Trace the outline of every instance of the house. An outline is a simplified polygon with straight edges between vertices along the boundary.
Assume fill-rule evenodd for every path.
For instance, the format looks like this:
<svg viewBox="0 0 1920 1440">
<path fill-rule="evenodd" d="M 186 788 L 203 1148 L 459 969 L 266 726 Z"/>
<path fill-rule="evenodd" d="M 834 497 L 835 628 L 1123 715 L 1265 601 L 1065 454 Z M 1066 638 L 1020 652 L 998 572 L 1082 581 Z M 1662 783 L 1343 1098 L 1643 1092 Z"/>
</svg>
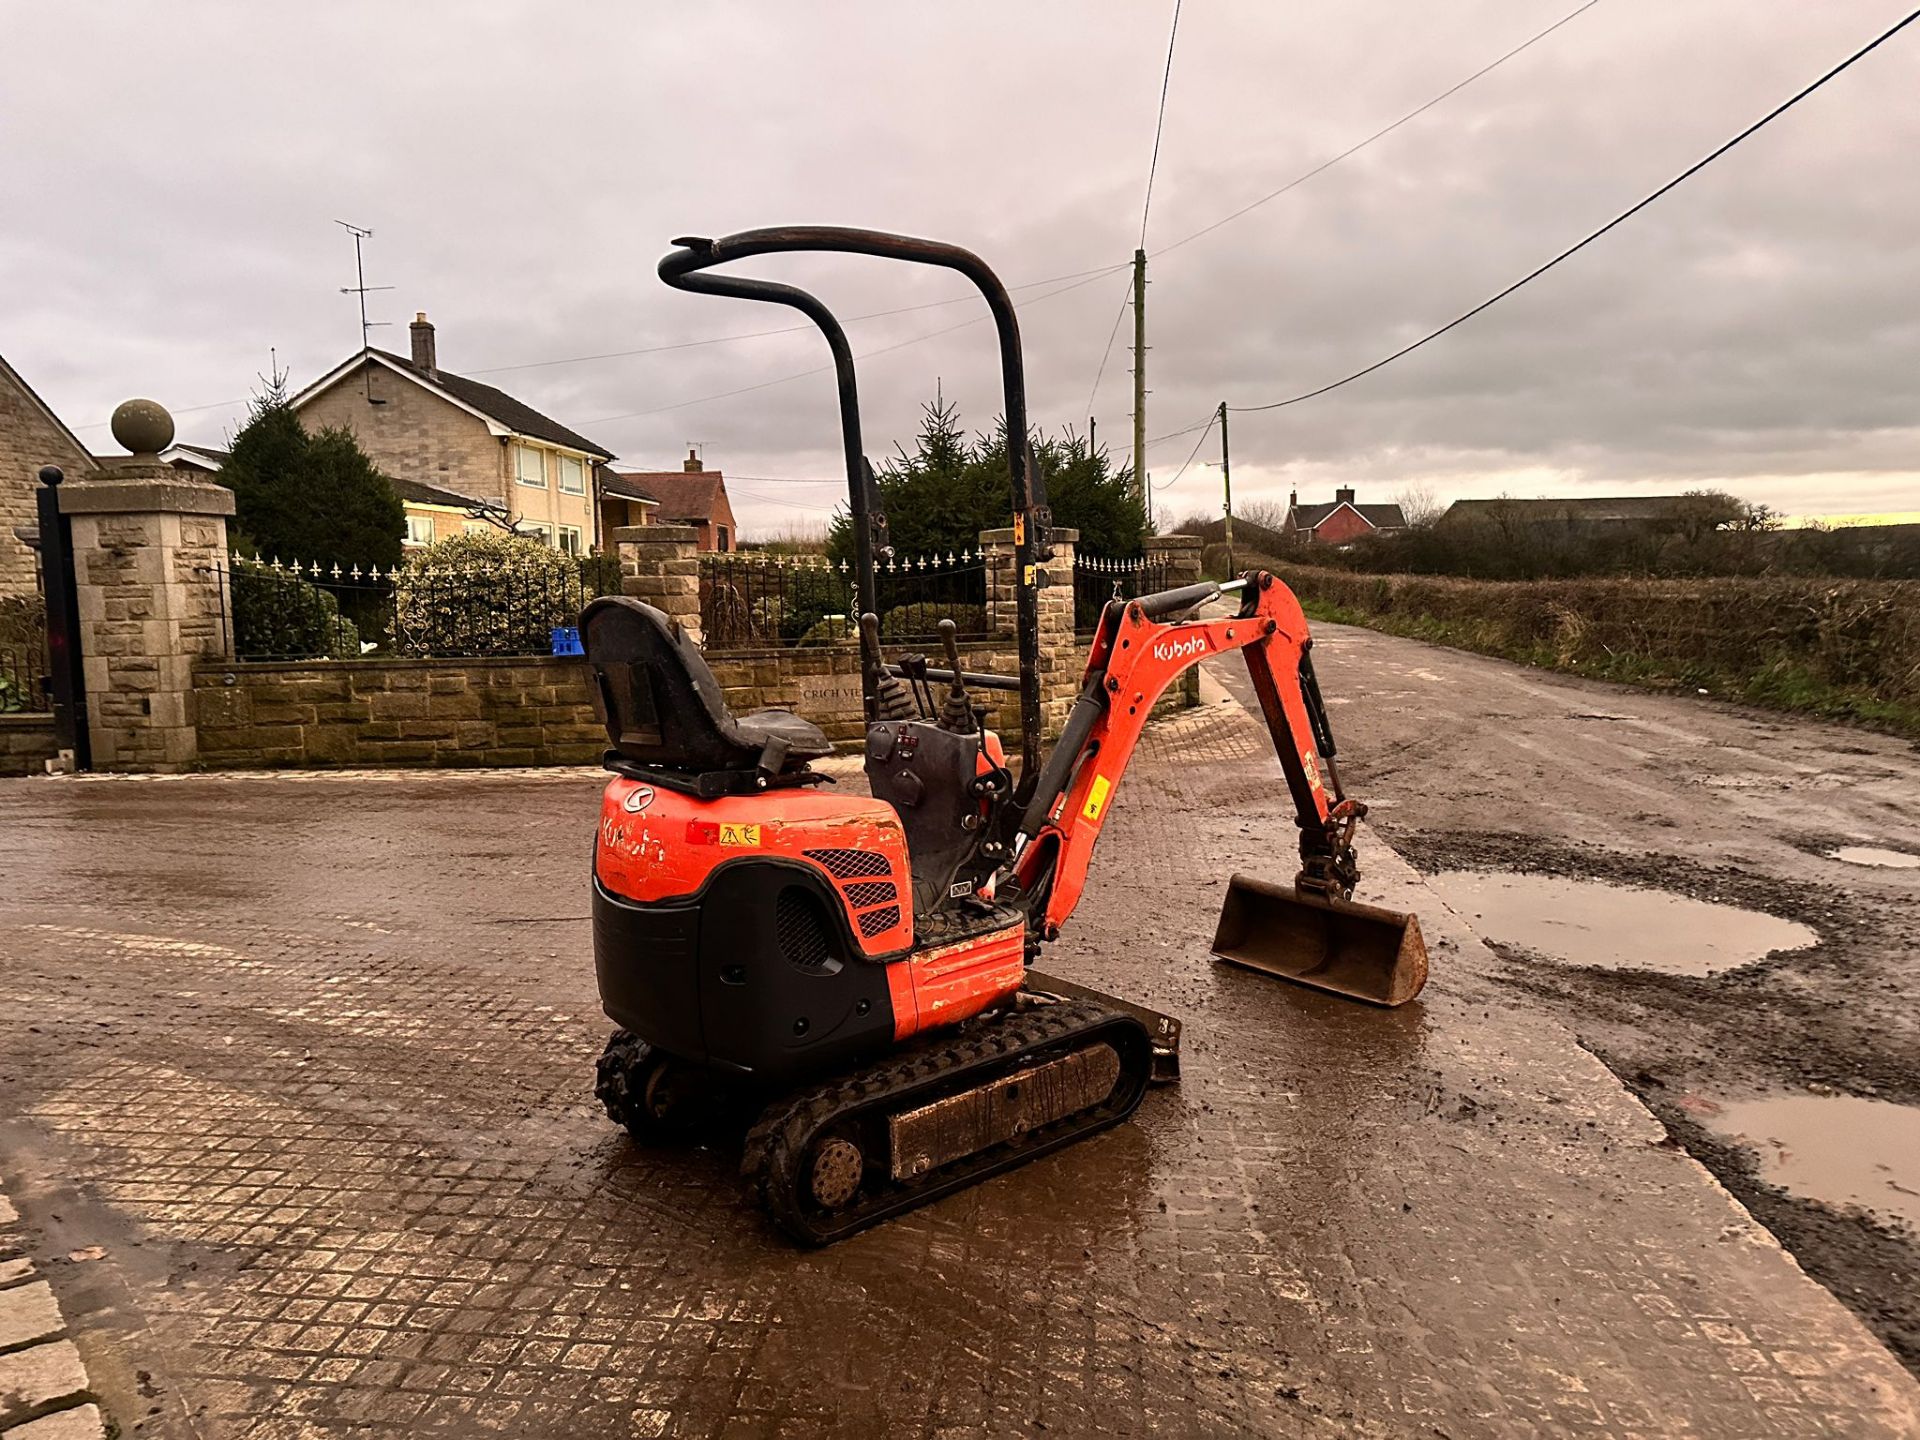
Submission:
<svg viewBox="0 0 1920 1440">
<path fill-rule="evenodd" d="M 1608 530 L 1623 527 L 1668 528 L 1697 511 L 1702 503 L 1699 496 L 1673 495 L 1661 496 L 1514 499 L 1509 497 L 1458 500 L 1452 503 L 1436 524 L 1450 526 L 1474 523 L 1494 523 L 1510 527 L 1552 524 L 1568 528 Z"/>
<path fill-rule="evenodd" d="M 158 453 L 160 461 L 195 478 L 207 479 L 218 474 L 230 454 L 227 450 L 176 442 Z"/>
<path fill-rule="evenodd" d="M 655 523 L 693 526 L 699 533 L 698 548 L 705 551 L 727 551 L 737 548 L 738 531 L 721 471 L 706 471 L 697 452 L 690 450 L 681 470 L 666 472 L 609 472 L 606 484 L 617 489 L 606 493 L 619 500 L 638 492 L 654 506 L 642 521 L 620 520 L 612 523 Z M 603 501 L 603 516 L 610 510 Z"/>
<path fill-rule="evenodd" d="M 1368 535 L 1406 529 L 1408 523 L 1398 503 L 1362 504 L 1356 501 L 1354 488 L 1336 488 L 1334 501 L 1328 503 L 1301 505 L 1296 492 L 1290 494 L 1287 512 L 1282 531 L 1293 540 L 1319 544 L 1346 545 Z"/>
<path fill-rule="evenodd" d="M 571 554 L 585 554 L 602 543 L 593 480 L 613 453 L 493 386 L 439 368 L 435 328 L 421 311 L 410 327 L 409 358 L 370 347 L 355 354 L 291 398 L 290 406 L 310 431 L 336 425 L 352 432 L 361 448 L 394 482 L 407 514 L 407 543 L 416 546 L 501 522 Z"/>
<path fill-rule="evenodd" d="M 623 527 L 657 523 L 658 498 L 644 483 L 641 475 L 619 472 L 603 466 L 596 472 L 599 501 L 600 532 L 603 537 L 610 536 L 614 530 Z"/>
<path fill-rule="evenodd" d="M 85 478 L 100 467 L 89 451 L 14 369 L 0 356 L 0 596 L 38 594 L 37 557 L 21 534 L 37 534 L 38 470 L 49 464 L 60 465 L 68 479 Z"/>
</svg>

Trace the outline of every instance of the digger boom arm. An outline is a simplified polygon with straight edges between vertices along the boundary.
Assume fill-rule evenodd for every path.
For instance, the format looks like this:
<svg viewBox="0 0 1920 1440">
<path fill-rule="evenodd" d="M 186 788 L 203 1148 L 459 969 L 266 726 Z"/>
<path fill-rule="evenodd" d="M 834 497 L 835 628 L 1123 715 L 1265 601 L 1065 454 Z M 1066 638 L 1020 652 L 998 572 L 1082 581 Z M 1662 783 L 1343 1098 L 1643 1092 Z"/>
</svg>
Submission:
<svg viewBox="0 0 1920 1440">
<path fill-rule="evenodd" d="M 1265 571 L 1245 577 L 1241 612 L 1229 619 L 1179 621 L 1162 619 L 1222 594 L 1221 586 L 1203 585 L 1109 605 L 1093 641 L 1083 687 L 1020 824 L 1021 850 L 1014 872 L 1023 893 L 1045 899 L 1035 927 L 1049 940 L 1058 933 L 1080 898 L 1093 851 L 1116 791 L 1157 699 L 1178 675 L 1208 657 L 1243 650 L 1294 803 L 1303 865 L 1300 885 L 1346 896 L 1355 879 L 1349 835 L 1360 807 L 1343 799 L 1331 761 L 1332 741 L 1307 659 L 1310 642 L 1305 615 L 1291 590 Z"/>
</svg>

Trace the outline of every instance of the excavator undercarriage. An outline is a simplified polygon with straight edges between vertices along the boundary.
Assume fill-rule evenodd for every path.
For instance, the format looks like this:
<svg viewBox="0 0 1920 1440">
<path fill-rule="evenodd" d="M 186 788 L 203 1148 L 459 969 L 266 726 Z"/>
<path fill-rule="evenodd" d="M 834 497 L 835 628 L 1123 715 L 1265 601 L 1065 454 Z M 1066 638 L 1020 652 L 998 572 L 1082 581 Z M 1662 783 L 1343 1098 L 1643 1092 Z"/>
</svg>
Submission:
<svg viewBox="0 0 1920 1440">
<path fill-rule="evenodd" d="M 695 643 L 658 609 L 620 596 L 595 601 L 582 616 L 582 635 L 610 745 L 593 874 L 595 961 L 604 1009 L 619 1027 L 600 1062 L 596 1090 L 610 1117 L 643 1142 L 742 1136 L 742 1171 L 773 1221 L 799 1242 L 822 1245 L 1126 1120 L 1152 1083 L 1178 1076 L 1179 1021 L 1030 968 L 1073 914 L 1114 795 L 1156 699 L 1179 673 L 1213 655 L 1243 653 L 1297 814 L 1300 868 L 1292 887 L 1235 876 L 1212 948 L 1220 958 L 1376 1005 L 1404 1004 L 1425 983 L 1425 953 L 1414 918 L 1353 903 L 1353 831 L 1365 808 L 1343 795 L 1303 613 L 1289 590 L 1265 572 L 1109 603 L 1093 638 L 1080 694 L 1050 749 L 1041 732 L 1037 593 L 1051 583 L 1050 513 L 1025 445 L 1010 446 L 1017 556 L 1017 678 L 964 671 L 951 621 L 941 624 L 944 666 L 917 654 L 886 660 L 875 615 L 873 561 L 886 553 L 886 525 L 862 451 L 852 358 L 837 321 L 813 296 L 794 287 L 710 272 L 730 260 L 790 251 L 840 251 L 945 266 L 976 282 L 999 328 L 1009 434 L 1027 434 L 1017 323 L 1003 287 L 979 259 L 957 248 L 873 232 L 812 227 L 679 242 L 659 270 L 677 288 L 788 305 L 809 316 L 827 338 L 839 380 L 862 640 L 868 797 L 831 793 L 813 764 L 832 749 L 816 727 L 783 710 L 734 717 Z M 987 727 L 982 691 L 1017 696 L 1021 736 L 1016 758 Z"/>
</svg>

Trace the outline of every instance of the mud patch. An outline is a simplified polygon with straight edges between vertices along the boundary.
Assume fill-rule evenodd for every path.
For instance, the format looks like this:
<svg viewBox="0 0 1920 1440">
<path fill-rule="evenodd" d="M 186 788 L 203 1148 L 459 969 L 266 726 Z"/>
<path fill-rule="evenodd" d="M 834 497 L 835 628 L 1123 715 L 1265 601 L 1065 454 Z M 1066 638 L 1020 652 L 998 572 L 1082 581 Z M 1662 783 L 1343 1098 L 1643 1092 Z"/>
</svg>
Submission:
<svg viewBox="0 0 1920 1440">
<path fill-rule="evenodd" d="M 1571 964 L 1613 970 L 1626 969 L 1702 978 L 1752 963 L 1774 952 L 1810 948 L 1820 936 L 1808 926 L 1757 911 L 1661 891 L 1548 874 L 1451 870 L 1432 875 L 1429 882 L 1450 907 L 1471 920 L 1475 929 L 1489 941 Z"/>
<path fill-rule="evenodd" d="M 1861 1209 L 1882 1220 L 1895 1219 L 1920 1231 L 1920 1108 L 1846 1095 L 1784 1095 L 1728 1104 L 1700 1106 L 1702 1123 L 1730 1141 L 1746 1145 L 1757 1157 L 1759 1177 L 1787 1191 L 1842 1210 Z"/>
<path fill-rule="evenodd" d="M 1838 847 L 1830 852 L 1830 858 L 1861 866 L 1898 869 L 1920 869 L 1920 856 L 1888 848 L 1852 845 Z"/>
</svg>

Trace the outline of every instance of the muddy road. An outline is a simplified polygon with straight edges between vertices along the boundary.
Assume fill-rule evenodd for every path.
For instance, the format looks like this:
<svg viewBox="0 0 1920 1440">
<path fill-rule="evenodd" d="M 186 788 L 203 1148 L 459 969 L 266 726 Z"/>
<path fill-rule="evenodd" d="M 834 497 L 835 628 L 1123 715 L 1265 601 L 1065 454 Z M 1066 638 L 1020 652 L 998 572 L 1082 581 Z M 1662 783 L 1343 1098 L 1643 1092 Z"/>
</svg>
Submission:
<svg viewBox="0 0 1920 1440">
<path fill-rule="evenodd" d="M 1577 1034 L 1816 1276 L 1858 1313 L 1911 1367 L 1920 1362 L 1920 992 L 1920 753 L 1901 739 L 1718 703 L 1708 696 L 1655 694 L 1553 674 L 1359 629 L 1320 626 L 1316 654 L 1349 789 L 1369 802 L 1377 829 L 1500 954 L 1514 1003 L 1545 1005 Z M 1243 666 L 1215 666 L 1228 690 L 1250 699 Z"/>
</svg>

